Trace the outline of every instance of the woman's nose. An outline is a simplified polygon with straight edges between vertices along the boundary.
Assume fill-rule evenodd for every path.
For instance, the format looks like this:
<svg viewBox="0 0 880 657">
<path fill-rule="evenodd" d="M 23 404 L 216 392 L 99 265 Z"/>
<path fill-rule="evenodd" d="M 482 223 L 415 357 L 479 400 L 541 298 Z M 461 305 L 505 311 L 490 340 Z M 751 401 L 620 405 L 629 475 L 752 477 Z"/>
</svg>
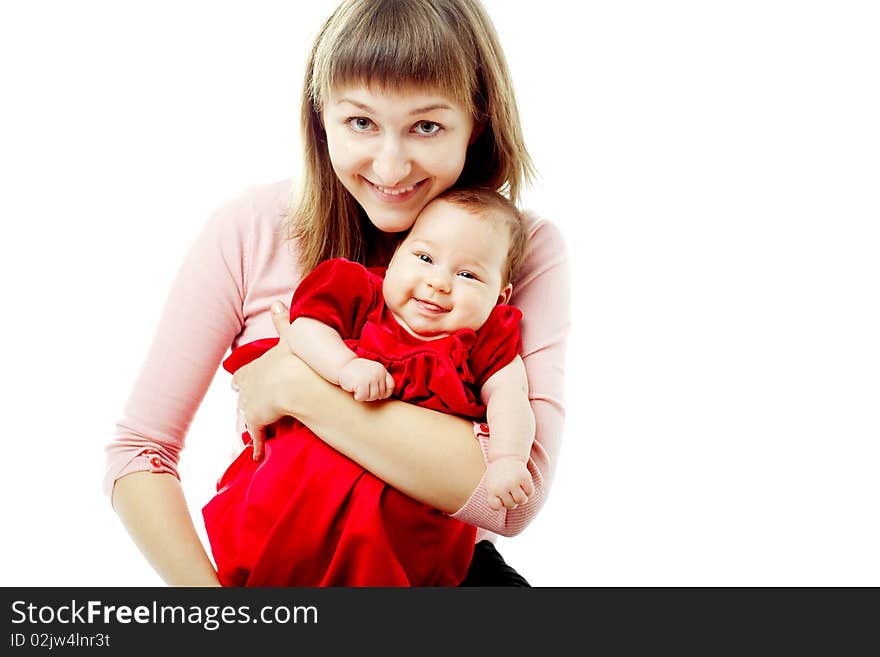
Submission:
<svg viewBox="0 0 880 657">
<path fill-rule="evenodd" d="M 383 185 L 394 186 L 404 182 L 411 172 L 411 163 L 405 149 L 398 139 L 390 138 L 384 143 L 382 149 L 373 160 L 373 170 Z"/>
</svg>

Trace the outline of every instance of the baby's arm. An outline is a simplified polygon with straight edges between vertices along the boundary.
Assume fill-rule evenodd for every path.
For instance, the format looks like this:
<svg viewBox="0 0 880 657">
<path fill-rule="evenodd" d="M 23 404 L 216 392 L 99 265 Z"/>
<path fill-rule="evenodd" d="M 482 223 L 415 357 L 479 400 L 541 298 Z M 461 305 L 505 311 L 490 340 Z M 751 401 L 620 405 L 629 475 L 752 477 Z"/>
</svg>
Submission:
<svg viewBox="0 0 880 657">
<path fill-rule="evenodd" d="M 519 355 L 513 361 L 493 375 L 482 387 L 481 396 L 487 408 L 487 420 L 490 430 L 486 479 L 488 503 L 491 508 L 499 509 L 503 506 L 510 510 L 523 503 L 534 493 L 531 474 L 526 467 L 535 433 L 535 421 L 528 398 L 528 384 L 524 363 Z"/>
<path fill-rule="evenodd" d="M 354 394 L 355 401 L 373 401 L 387 398 L 393 392 L 393 379 L 380 363 L 359 357 L 347 347 L 337 331 L 320 321 L 309 317 L 299 317 L 293 321 L 289 341 L 291 350 L 326 380 Z"/>
</svg>

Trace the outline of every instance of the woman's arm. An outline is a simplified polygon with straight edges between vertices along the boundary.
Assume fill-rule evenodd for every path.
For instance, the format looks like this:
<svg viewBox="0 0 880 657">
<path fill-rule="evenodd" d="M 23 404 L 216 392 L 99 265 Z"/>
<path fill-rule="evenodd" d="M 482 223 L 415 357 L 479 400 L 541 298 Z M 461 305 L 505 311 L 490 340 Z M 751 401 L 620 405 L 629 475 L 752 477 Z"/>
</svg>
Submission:
<svg viewBox="0 0 880 657">
<path fill-rule="evenodd" d="M 354 394 L 354 399 L 361 402 L 371 402 L 389 397 L 393 389 L 393 379 L 380 363 L 360 358 L 348 348 L 336 330 L 320 321 L 309 317 L 299 317 L 290 324 L 287 344 L 291 351 L 315 372 L 328 382 Z M 265 438 L 265 424 L 271 423 L 275 418 L 291 414 L 292 399 L 288 399 L 272 409 L 269 417 L 258 420 L 252 416 L 245 421 L 252 439 L 254 460 L 260 460 L 264 454 Z M 282 390 L 309 390 L 305 387 L 282 382 L 274 383 Z M 273 317 L 282 322 L 280 315 L 286 316 L 287 311 L 280 305 L 272 305 Z M 233 388 L 240 390 L 243 374 L 240 368 L 233 377 Z M 244 409 L 248 407 L 246 395 L 240 394 L 239 406 Z M 288 368 L 282 366 L 277 372 L 282 373 Z"/>
<path fill-rule="evenodd" d="M 196 532 L 178 480 L 172 474 L 157 474 L 149 472 L 136 472 L 116 480 L 112 495 L 112 503 L 128 532 L 148 561 L 167 584 L 175 586 L 220 586 L 215 570 L 204 549 Z"/>
<path fill-rule="evenodd" d="M 177 466 L 188 429 L 223 356 L 242 327 L 245 272 L 244 265 L 248 238 L 251 234 L 252 201 L 245 198 L 232 201 L 214 213 L 192 245 L 172 285 L 149 350 L 128 399 L 113 440 L 107 445 L 104 490 L 123 524 L 138 547 L 167 583 L 174 585 L 217 585 L 216 575 L 197 535 L 178 480 Z"/>
<path fill-rule="evenodd" d="M 246 417 L 249 430 L 267 425 L 284 415 L 292 415 L 301 421 L 326 442 L 386 482 L 415 499 L 447 513 L 455 512 L 467 501 L 481 479 L 485 466 L 479 444 L 474 439 L 472 423 L 461 418 L 395 400 L 366 403 L 356 401 L 351 394 L 327 381 L 291 352 L 283 340 L 265 354 L 237 371 L 234 379 L 242 391 L 239 404 Z M 272 317 L 280 334 L 284 335 L 288 329 L 286 308 Z M 275 400 L 268 404 L 262 402 L 267 399 Z"/>
</svg>

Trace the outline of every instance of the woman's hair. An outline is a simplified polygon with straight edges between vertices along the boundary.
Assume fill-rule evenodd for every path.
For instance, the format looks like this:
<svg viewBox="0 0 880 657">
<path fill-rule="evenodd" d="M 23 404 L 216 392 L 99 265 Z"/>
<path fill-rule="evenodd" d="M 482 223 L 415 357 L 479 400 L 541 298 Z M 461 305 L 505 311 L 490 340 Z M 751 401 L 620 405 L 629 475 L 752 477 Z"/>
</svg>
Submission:
<svg viewBox="0 0 880 657">
<path fill-rule="evenodd" d="M 509 239 L 507 256 L 502 274 L 502 287 L 515 280 L 520 268 L 526 257 L 528 248 L 528 237 L 525 219 L 514 203 L 494 190 L 486 188 L 453 188 L 437 196 L 433 201 L 444 201 L 463 209 L 476 217 L 493 222 L 507 232 Z"/>
<path fill-rule="evenodd" d="M 415 85 L 429 87 L 471 109 L 478 135 L 468 149 L 464 168 L 455 186 L 479 186 L 498 190 L 516 202 L 524 185 L 534 176 L 534 167 L 525 147 L 509 73 L 494 27 L 478 0 L 344 0 L 322 27 L 308 58 L 303 89 L 301 124 L 304 160 L 302 178 L 288 223 L 289 237 L 299 242 L 301 263 L 306 274 L 327 258 L 342 257 L 363 263 L 366 259 L 366 245 L 379 232 L 333 172 L 320 113 L 331 89 L 340 85 L 356 84 L 375 85 L 381 89 L 404 90 Z"/>
</svg>

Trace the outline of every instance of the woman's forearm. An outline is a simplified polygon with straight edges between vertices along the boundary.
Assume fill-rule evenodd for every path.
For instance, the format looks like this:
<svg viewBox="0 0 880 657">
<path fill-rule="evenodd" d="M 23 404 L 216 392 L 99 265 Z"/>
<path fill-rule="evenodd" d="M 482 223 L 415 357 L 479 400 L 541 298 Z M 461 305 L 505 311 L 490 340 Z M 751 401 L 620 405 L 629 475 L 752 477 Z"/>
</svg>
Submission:
<svg viewBox="0 0 880 657">
<path fill-rule="evenodd" d="M 313 379 L 298 387 L 290 401 L 291 413 L 327 443 L 364 467 L 380 479 L 413 498 L 446 513 L 453 513 L 464 505 L 477 487 L 485 470 L 485 463 L 480 445 L 474 438 L 472 423 L 459 417 L 441 413 L 396 400 L 377 402 L 357 402 L 351 394 L 313 374 Z"/>
<path fill-rule="evenodd" d="M 219 586 L 216 572 L 207 555 L 196 532 L 179 482 L 173 475 L 148 472 L 136 472 L 120 478 L 115 484 L 111 501 L 131 537 L 149 562 L 166 583 L 173 586 Z"/>
</svg>

